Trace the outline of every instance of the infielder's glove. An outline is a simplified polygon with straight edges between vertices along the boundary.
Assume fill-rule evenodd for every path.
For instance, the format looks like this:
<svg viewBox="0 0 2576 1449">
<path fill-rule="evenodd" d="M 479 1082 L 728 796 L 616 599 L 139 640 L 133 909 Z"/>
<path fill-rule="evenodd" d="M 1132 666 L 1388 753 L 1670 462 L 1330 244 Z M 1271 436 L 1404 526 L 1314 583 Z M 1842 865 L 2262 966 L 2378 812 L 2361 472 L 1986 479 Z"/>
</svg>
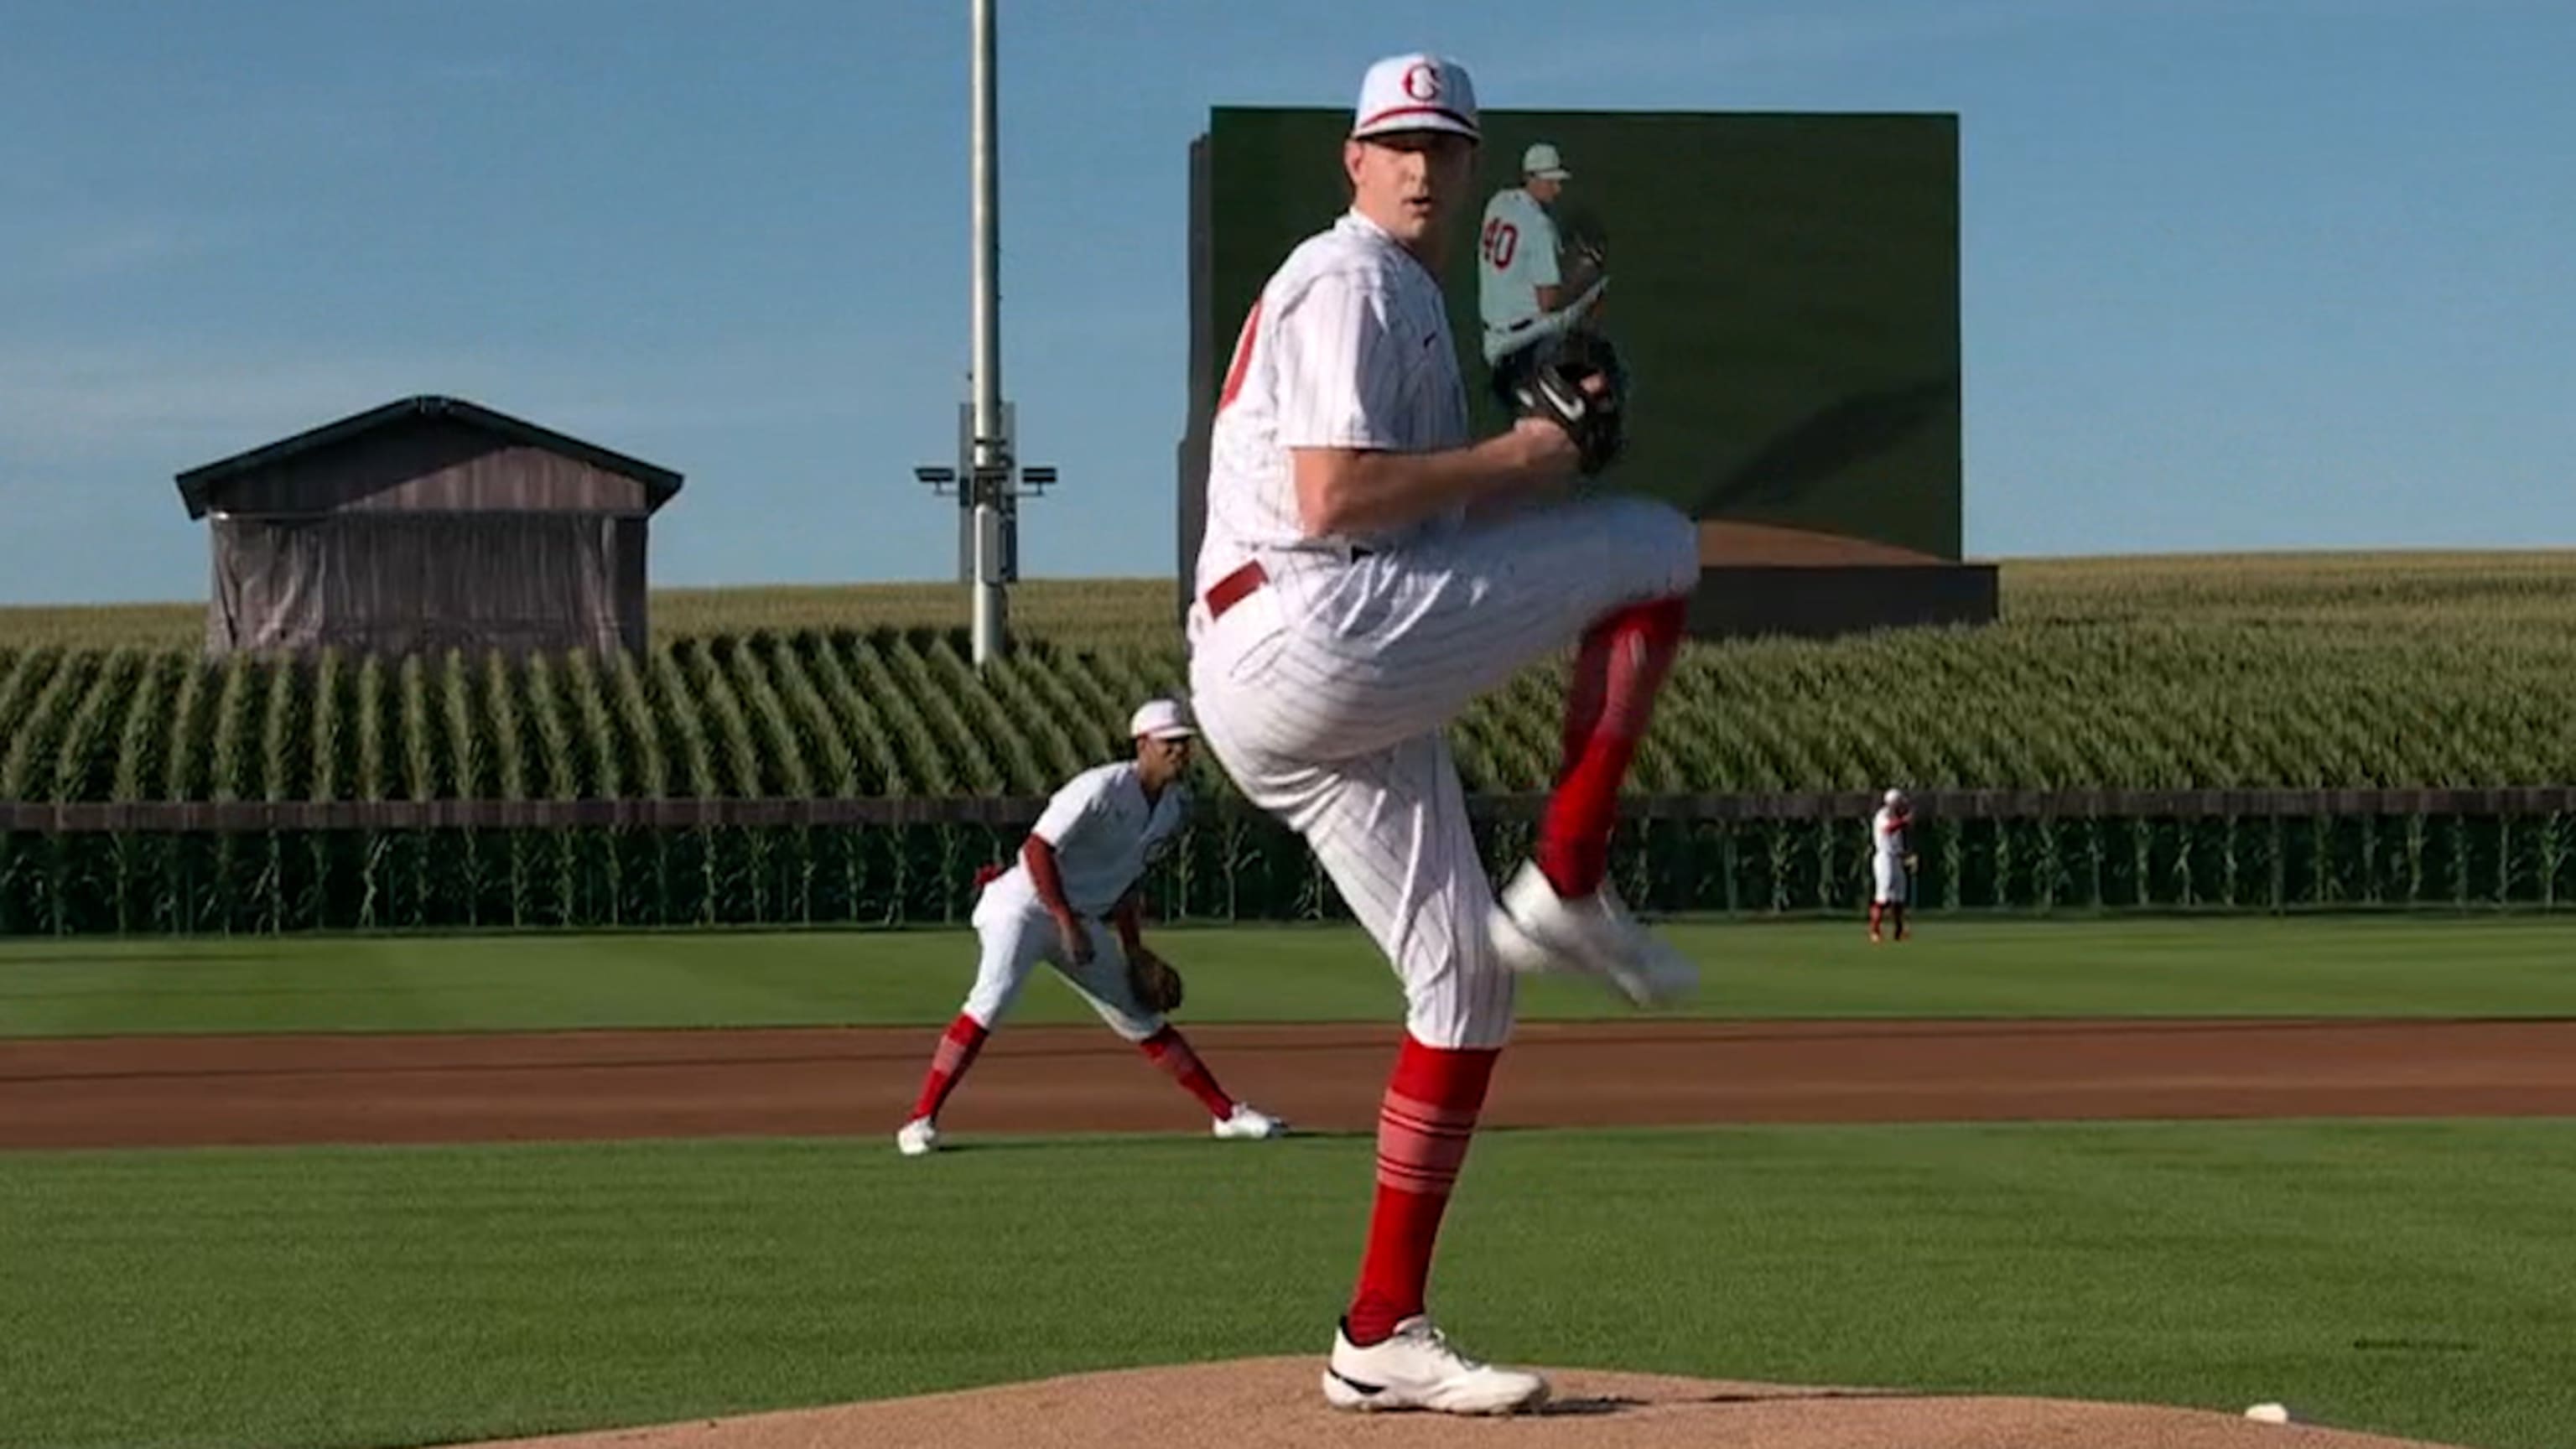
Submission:
<svg viewBox="0 0 2576 1449">
<path fill-rule="evenodd" d="M 1128 956 L 1128 971 L 1131 988 L 1139 1005 L 1149 1013 L 1160 1015 L 1172 1013 L 1182 1004 L 1185 994 L 1183 978 L 1169 963 L 1150 950 L 1139 949 Z"/>
<path fill-rule="evenodd" d="M 1915 871 L 1919 864 L 1919 856 L 1909 852 L 1903 858 L 1903 866 L 1910 872 Z"/>
<path fill-rule="evenodd" d="M 1560 259 L 1560 289 L 1563 296 L 1580 297 L 1606 276 L 1608 269 L 1606 250 L 1597 241 L 1577 240 L 1566 247 Z"/>
<path fill-rule="evenodd" d="M 1557 334 L 1531 346 L 1531 357 L 1513 391 L 1517 416 L 1545 417 L 1563 427 L 1578 446 L 1583 474 L 1597 474 L 1619 455 L 1624 445 L 1624 415 L 1625 369 L 1608 338 L 1597 332 L 1580 329 Z M 1598 389 L 1588 386 L 1598 378 Z"/>
</svg>

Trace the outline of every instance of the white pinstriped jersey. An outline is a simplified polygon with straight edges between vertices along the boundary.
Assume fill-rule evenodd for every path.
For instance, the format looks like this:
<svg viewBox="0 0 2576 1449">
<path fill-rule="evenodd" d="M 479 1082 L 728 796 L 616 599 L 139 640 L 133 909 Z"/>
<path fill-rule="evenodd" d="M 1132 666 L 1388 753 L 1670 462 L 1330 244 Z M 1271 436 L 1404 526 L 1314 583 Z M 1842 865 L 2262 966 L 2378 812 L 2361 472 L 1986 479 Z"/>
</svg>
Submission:
<svg viewBox="0 0 2576 1449">
<path fill-rule="evenodd" d="M 1478 260 L 1480 314 L 1487 333 L 1486 352 L 1489 358 L 1497 354 L 1499 338 L 1516 325 L 1528 322 L 1542 314 L 1537 288 L 1557 285 L 1561 279 L 1558 258 L 1559 241 L 1553 221 L 1525 188 L 1499 190 L 1488 203 L 1479 233 Z"/>
<path fill-rule="evenodd" d="M 1308 541 L 1300 527 L 1289 448 L 1306 446 L 1430 452 L 1471 442 L 1467 399 L 1442 289 L 1429 271 L 1380 227 L 1353 209 L 1294 249 L 1268 281 L 1242 327 L 1212 428 L 1206 526 L 1195 573 L 1200 591 L 1255 552 L 1346 544 L 1375 547 L 1456 527 L 1464 510 L 1400 534 Z"/>
<path fill-rule="evenodd" d="M 1186 788 L 1177 780 L 1167 785 L 1158 800 L 1147 803 L 1134 760 L 1105 763 L 1077 774 L 1056 791 L 1030 832 L 1048 841 L 1056 852 L 1058 873 L 1067 903 L 1079 914 L 1104 915 L 1124 895 L 1183 824 L 1189 804 Z M 1023 861 L 1017 861 L 986 890 L 1016 892 L 1034 904 L 1037 895 Z"/>
<path fill-rule="evenodd" d="M 1872 817 L 1872 832 L 1876 856 L 1882 860 L 1899 862 L 1906 852 L 1910 815 L 1900 814 L 1891 808 L 1882 806 Z"/>
</svg>

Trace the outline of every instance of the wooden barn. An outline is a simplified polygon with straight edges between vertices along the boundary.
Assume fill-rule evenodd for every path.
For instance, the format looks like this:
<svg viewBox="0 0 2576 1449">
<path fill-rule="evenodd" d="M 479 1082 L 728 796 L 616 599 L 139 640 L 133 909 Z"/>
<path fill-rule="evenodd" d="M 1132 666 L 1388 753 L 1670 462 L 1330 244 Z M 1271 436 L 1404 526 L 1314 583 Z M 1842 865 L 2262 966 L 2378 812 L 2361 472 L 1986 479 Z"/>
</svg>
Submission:
<svg viewBox="0 0 2576 1449">
<path fill-rule="evenodd" d="M 211 518 L 212 590 L 205 639 L 210 656 L 240 651 L 299 653 L 334 646 L 350 652 L 531 651 L 643 649 L 647 638 L 647 543 L 650 518 L 681 488 L 677 473 L 455 398 L 417 395 L 176 475 L 191 519 Z"/>
</svg>

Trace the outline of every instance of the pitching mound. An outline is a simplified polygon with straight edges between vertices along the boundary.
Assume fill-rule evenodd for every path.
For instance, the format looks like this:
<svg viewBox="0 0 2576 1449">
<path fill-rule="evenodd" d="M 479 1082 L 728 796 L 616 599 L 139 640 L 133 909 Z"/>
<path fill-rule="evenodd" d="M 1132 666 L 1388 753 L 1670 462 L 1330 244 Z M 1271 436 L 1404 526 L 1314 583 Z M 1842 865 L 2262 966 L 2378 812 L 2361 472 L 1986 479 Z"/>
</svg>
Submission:
<svg viewBox="0 0 2576 1449">
<path fill-rule="evenodd" d="M 1698 528 L 1700 563 L 1707 566 L 1773 566 L 1934 565 L 1949 562 L 1932 554 L 1887 543 L 1821 530 L 1727 519 L 1703 520 Z"/>
<path fill-rule="evenodd" d="M 1318 1393 L 1316 1358 L 1290 1357 L 1103 1373 L 905 1399 L 490 1444 L 479 1449 L 833 1449 L 920 1444 L 966 1449 L 1125 1449 L 1140 1443 L 1252 1449 L 1354 1445 L 1378 1449 L 1472 1444 L 1607 1449 L 2060 1449 L 2437 1449 L 2417 1441 L 2251 1421 L 2234 1414 L 2093 1403 L 1994 1397 L 1939 1397 L 1853 1389 L 1809 1388 L 1585 1371 L 1551 1371 L 1555 1400 L 1543 1413 L 1498 1421 L 1413 1414 L 1347 1415 L 1325 1408 Z"/>
</svg>

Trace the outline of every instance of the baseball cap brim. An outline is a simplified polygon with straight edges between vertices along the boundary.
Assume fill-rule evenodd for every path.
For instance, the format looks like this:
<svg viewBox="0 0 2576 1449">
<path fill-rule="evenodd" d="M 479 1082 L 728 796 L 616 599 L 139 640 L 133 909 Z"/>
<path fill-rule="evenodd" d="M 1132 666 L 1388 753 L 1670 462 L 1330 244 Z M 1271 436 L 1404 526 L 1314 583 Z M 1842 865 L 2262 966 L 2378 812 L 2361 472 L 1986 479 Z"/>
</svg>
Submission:
<svg viewBox="0 0 2576 1449">
<path fill-rule="evenodd" d="M 1428 104 L 1395 107 L 1372 114 L 1352 128 L 1351 139 L 1362 139 L 1411 132 L 1435 131 L 1461 135 L 1472 140 L 1481 138 L 1477 127 L 1452 110 Z"/>
</svg>

